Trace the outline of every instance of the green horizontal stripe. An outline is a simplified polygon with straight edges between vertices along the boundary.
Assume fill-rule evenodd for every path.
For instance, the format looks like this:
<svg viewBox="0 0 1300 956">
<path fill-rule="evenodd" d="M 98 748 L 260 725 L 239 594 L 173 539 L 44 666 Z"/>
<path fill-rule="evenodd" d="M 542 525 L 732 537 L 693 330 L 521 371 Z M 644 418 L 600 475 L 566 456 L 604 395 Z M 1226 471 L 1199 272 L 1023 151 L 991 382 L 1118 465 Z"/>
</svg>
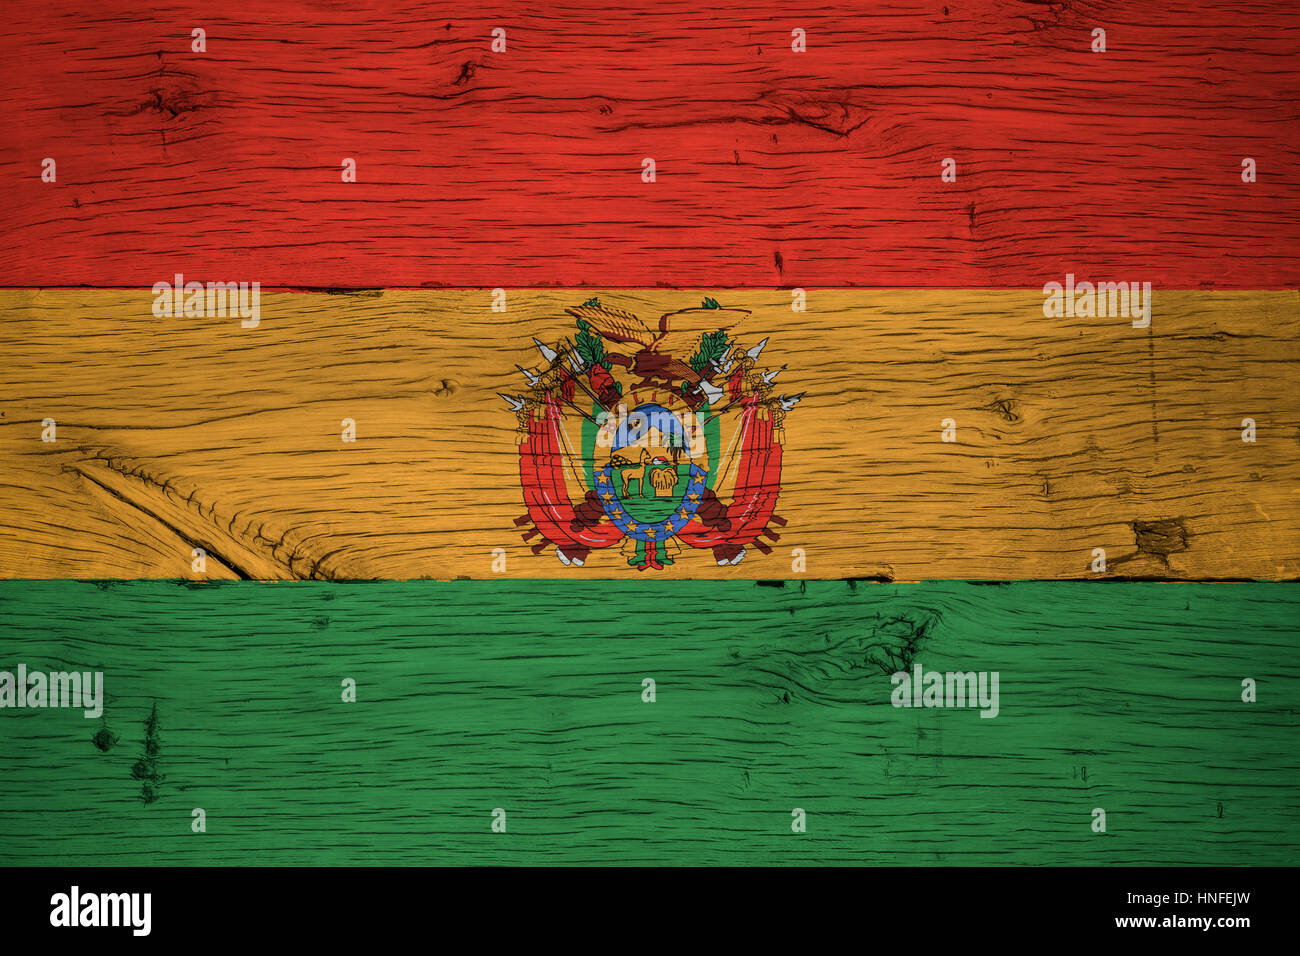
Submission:
<svg viewBox="0 0 1300 956">
<path fill-rule="evenodd" d="M 103 671 L 107 701 L 103 723 L 72 709 L 0 709 L 0 864 L 1117 864 L 1292 864 L 1300 841 L 1300 761 L 1295 746 L 1300 695 L 1300 588 L 1282 584 L 1019 583 L 1007 585 L 814 582 L 422 582 L 187 585 L 169 582 L 0 581 L 0 671 Z M 999 715 L 988 720 L 974 707 L 891 707 L 891 672 L 919 661 L 923 671 L 999 672 Z M 144 753 L 144 722 L 158 704 L 157 800 L 146 804 L 131 768 Z M 104 753 L 91 742 L 104 724 L 120 741 Z M 1258 702 L 1241 701 L 1243 677 L 1258 681 Z M 191 833 L 192 809 L 206 810 L 207 833 Z M 343 679 L 356 680 L 357 703 L 340 700 Z M 1107 833 L 1091 831 L 1094 808 L 1106 810 Z M 794 809 L 806 811 L 807 833 L 791 832 Z M 495 808 L 506 811 L 506 833 L 491 832 Z M 656 681 L 656 702 L 641 700 L 645 678 Z"/>
</svg>

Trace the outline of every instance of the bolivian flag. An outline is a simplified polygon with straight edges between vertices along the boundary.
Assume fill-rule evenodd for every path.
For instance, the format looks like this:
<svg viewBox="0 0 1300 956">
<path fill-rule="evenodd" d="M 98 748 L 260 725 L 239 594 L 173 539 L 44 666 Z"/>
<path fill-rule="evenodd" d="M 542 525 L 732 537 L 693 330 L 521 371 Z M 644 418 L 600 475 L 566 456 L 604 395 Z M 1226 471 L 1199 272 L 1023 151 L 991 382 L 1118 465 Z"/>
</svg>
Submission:
<svg viewBox="0 0 1300 956">
<path fill-rule="evenodd" d="M 0 46 L 11 94 L 0 102 L 7 244 L 0 254 L 0 732 L 0 863 L 565 863 L 1214 864 L 1290 862 L 1300 839 L 1292 716 L 1300 702 L 1300 447 L 1297 156 L 1286 98 L 1260 95 L 1259 80 L 1295 85 L 1286 28 L 1144 12 L 1097 43 L 1081 25 L 1025 23 L 1004 12 L 848 14 L 749 5 L 692 18 L 675 9 L 432 20 L 409 10 L 283 10 L 60 13 L 18 2 Z M 1219 52 L 1213 85 L 1186 58 L 1210 44 Z M 195 807 L 205 808 L 206 836 L 177 838 Z"/>
</svg>

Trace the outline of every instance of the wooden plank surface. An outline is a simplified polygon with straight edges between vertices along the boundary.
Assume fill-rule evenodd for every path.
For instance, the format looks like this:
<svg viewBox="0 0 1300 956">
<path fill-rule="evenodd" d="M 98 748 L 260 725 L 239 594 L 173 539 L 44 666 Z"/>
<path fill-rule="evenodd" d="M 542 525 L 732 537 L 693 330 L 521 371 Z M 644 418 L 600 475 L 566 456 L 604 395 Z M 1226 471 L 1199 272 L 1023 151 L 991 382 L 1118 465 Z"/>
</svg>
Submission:
<svg viewBox="0 0 1300 956">
<path fill-rule="evenodd" d="M 787 367 L 778 384 L 806 395 L 787 417 L 779 512 L 789 521 L 771 555 L 752 552 L 736 567 L 718 568 L 707 552 L 694 552 L 661 574 L 680 577 L 789 577 L 794 548 L 805 548 L 809 578 L 1092 578 L 1093 548 L 1106 549 L 1108 577 L 1295 579 L 1300 573 L 1300 372 L 1300 297 L 1294 292 L 1156 292 L 1151 329 L 1133 329 L 1127 319 L 1046 319 L 1036 291 L 830 291 L 811 294 L 806 313 L 792 313 L 787 291 L 613 291 L 603 301 L 651 318 L 711 297 L 754 312 L 733 334 L 744 347 L 769 336 L 762 362 Z M 515 364 L 538 367 L 533 335 L 554 343 L 574 330 L 563 310 L 582 301 L 585 291 L 510 290 L 506 314 L 492 313 L 490 290 L 263 295 L 260 327 L 242 330 L 237 319 L 156 319 L 147 290 L 28 291 L 0 293 L 0 347 L 10 359 L 0 394 L 0 575 L 7 577 L 190 577 L 193 546 L 209 552 L 206 577 L 295 578 L 616 577 L 632 573 L 617 556 L 595 551 L 584 569 L 562 567 L 552 552 L 535 555 L 513 522 L 523 512 L 514 415 L 496 394 L 526 390 Z M 356 420 L 357 442 L 341 441 L 343 419 Z M 1256 442 L 1242 442 L 1242 420 L 1257 422 Z M 57 422 L 57 441 L 40 441 L 46 418 Z M 956 442 L 941 441 L 941 422 L 956 421 Z M 497 547 L 506 551 L 505 571 L 492 566 Z"/>
<path fill-rule="evenodd" d="M 1300 284 L 1300 115 L 1300 9 L 1281 0 L 1216 3 L 1104 0 L 1084 6 L 1017 0 L 942 3 L 896 0 L 866 6 L 841 0 L 695 3 L 671 0 L 636 9 L 573 0 L 539 9 L 501 1 L 443 6 L 399 0 L 364 0 L 340 5 L 254 0 L 221 10 L 195 0 L 117 0 L 72 6 L 15 0 L 0 25 L 2 215 L 8 240 L 0 251 L 0 286 L 150 286 L 179 268 L 204 281 L 247 280 L 288 287 L 728 285 L 732 286 L 1035 287 L 1065 272 L 1172 287 L 1289 288 Z M 806 31 L 807 52 L 792 52 L 792 29 Z M 490 51 L 494 28 L 507 31 L 506 51 Z M 343 159 L 357 160 L 356 182 L 342 182 Z M 43 159 L 56 160 L 56 182 L 41 181 Z M 1242 159 L 1257 163 L 1257 181 L 1242 182 Z M 656 182 L 641 181 L 645 157 L 656 160 Z M 206 29 L 206 51 L 193 52 L 191 31 Z M 1092 52 L 1095 28 L 1107 30 L 1106 52 Z M 955 183 L 939 178 L 946 158 L 957 162 Z"/>
<path fill-rule="evenodd" d="M 0 709 L 0 863 L 11 864 L 851 864 L 1294 864 L 1300 843 L 1300 763 L 1294 746 L 1300 691 L 1300 598 L 1294 586 L 1254 584 L 1025 583 L 1008 585 L 788 582 L 781 588 L 742 582 L 492 582 L 235 584 L 2 582 L 3 670 L 102 670 L 108 700 L 103 721 L 119 742 L 105 753 L 91 743 L 104 724 L 72 709 Z M 999 671 L 999 715 L 986 720 L 973 708 L 893 708 L 890 673 L 919 663 L 925 671 Z M 146 805 L 130 767 L 143 751 L 144 721 L 157 703 L 159 799 Z M 207 810 L 207 833 L 191 833 L 193 808 Z M 1243 677 L 1257 681 L 1257 703 L 1241 702 Z M 807 811 L 807 833 L 791 832 L 793 809 Z M 356 703 L 341 701 L 342 679 L 356 680 Z M 1091 831 L 1093 809 L 1107 811 L 1106 833 Z M 494 809 L 506 810 L 506 833 L 491 832 Z M 655 680 L 655 702 L 642 702 L 644 679 Z"/>
</svg>

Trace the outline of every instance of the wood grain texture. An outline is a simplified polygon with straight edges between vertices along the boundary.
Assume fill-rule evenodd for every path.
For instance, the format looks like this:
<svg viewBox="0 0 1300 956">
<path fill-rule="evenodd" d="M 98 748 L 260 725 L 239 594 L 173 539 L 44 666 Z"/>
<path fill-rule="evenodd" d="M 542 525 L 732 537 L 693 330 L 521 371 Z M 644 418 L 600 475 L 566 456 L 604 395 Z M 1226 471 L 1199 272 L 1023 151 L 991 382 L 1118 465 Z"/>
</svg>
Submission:
<svg viewBox="0 0 1300 956">
<path fill-rule="evenodd" d="M 1090 578 L 1094 547 L 1108 551 L 1107 576 L 1203 579 L 1292 579 L 1300 575 L 1300 364 L 1300 297 L 1295 293 L 1157 292 L 1151 329 L 1132 329 L 1127 319 L 1046 319 L 1034 291 L 816 293 L 804 314 L 791 314 L 788 292 L 604 292 L 604 301 L 653 317 L 712 295 L 755 312 L 735 333 L 743 345 L 770 335 L 763 362 L 789 365 L 779 384 L 806 397 L 788 416 L 780 511 L 789 521 L 774 552 L 723 570 L 697 551 L 662 574 L 683 577 L 786 577 L 793 547 L 805 548 L 810 578 Z M 263 295 L 261 327 L 243 331 L 237 319 L 154 319 L 148 291 L 8 291 L 0 295 L 0 343 L 10 363 L 0 394 L 0 575 L 7 577 L 189 577 L 192 546 L 212 555 L 207 577 L 352 578 L 491 577 L 493 548 L 506 549 L 508 577 L 632 576 L 617 556 L 595 551 L 586 568 L 567 568 L 521 541 L 514 520 L 523 511 L 514 416 L 497 395 L 524 386 L 514 363 L 537 364 L 532 335 L 554 342 L 573 329 L 563 311 L 586 293 L 512 290 L 506 314 L 492 314 L 487 290 Z M 341 442 L 342 419 L 356 420 L 358 441 Z M 939 440 L 944 418 L 957 421 L 957 442 Z M 1244 417 L 1257 421 L 1257 442 L 1241 441 Z M 57 421 L 57 442 L 40 441 L 45 418 Z"/>
<path fill-rule="evenodd" d="M 0 26 L 0 173 L 8 184 L 0 200 L 8 240 L 0 251 L 0 286 L 148 286 L 180 269 L 203 281 L 254 280 L 283 287 L 582 286 L 1036 287 L 1069 271 L 1099 279 L 1152 281 L 1159 287 L 1288 288 L 1300 285 L 1300 11 L 1289 1 L 1048 3 L 1020 0 L 845 2 L 659 2 L 644 10 L 573 1 L 538 9 L 504 1 L 441 6 L 380 0 L 336 4 L 251 0 L 217 13 L 210 3 L 112 0 L 76 7 L 16 0 Z M 489 51 L 492 28 L 507 29 L 507 52 Z M 192 28 L 207 29 L 207 52 L 191 53 Z M 807 30 L 807 53 L 791 52 L 791 29 Z M 357 159 L 358 182 L 341 182 L 343 158 Z M 40 181 L 43 158 L 57 160 L 57 183 Z M 1242 158 L 1257 160 L 1258 181 L 1242 183 Z M 643 158 L 657 160 L 657 182 L 641 182 Z M 945 157 L 958 162 L 956 183 L 939 180 Z M 1107 30 L 1107 52 L 1090 51 L 1095 27 Z"/>
<path fill-rule="evenodd" d="M 180 585 L 173 583 L 2 582 L 3 668 L 103 670 L 108 726 L 121 740 L 105 754 L 90 742 L 102 725 L 75 710 L 0 710 L 0 864 L 152 865 L 585 864 L 1293 865 L 1300 847 L 1300 764 L 1294 746 L 1300 702 L 1300 591 L 1287 585 L 1025 583 L 991 587 L 952 582 L 917 585 L 639 581 Z M 999 671 L 999 716 L 984 720 L 974 709 L 892 708 L 891 671 L 918 662 L 927 670 Z M 146 806 L 130 768 L 143 749 L 143 723 L 156 701 L 161 728 L 159 800 Z M 1242 678 L 1258 681 L 1258 703 L 1241 702 Z M 192 808 L 207 810 L 207 833 L 190 832 Z M 807 833 L 791 833 L 792 809 L 808 812 Z M 357 703 L 341 703 L 341 680 L 357 681 Z M 507 810 L 507 833 L 490 832 L 493 809 Z M 1107 833 L 1091 832 L 1092 810 L 1107 811 Z M 656 680 L 656 702 L 642 702 L 643 679 Z"/>
</svg>

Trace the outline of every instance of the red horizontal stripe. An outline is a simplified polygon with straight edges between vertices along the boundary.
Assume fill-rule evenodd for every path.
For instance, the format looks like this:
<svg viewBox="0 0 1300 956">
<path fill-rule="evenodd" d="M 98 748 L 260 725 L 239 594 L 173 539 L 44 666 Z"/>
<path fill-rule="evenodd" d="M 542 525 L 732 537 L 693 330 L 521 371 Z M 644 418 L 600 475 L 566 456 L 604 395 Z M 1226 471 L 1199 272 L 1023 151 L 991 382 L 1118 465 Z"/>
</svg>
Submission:
<svg viewBox="0 0 1300 956">
<path fill-rule="evenodd" d="M 1274 288 L 1300 286 L 1300 10 L 1289 0 L 1231 4 L 1059 3 L 932 0 L 873 6 L 849 2 L 657 2 L 645 11 L 598 5 L 471 4 L 242 2 L 214 15 L 211 3 L 108 0 L 74 13 L 44 2 L 9 2 L 0 29 L 0 167 L 5 244 L 0 254 L 0 285 L 149 285 L 173 274 L 295 287 L 456 286 L 1036 286 L 1070 272 L 1089 278 L 1151 282 L 1158 287 Z M 507 53 L 489 52 L 491 29 L 507 29 Z M 342 158 L 356 158 L 359 182 L 340 182 Z M 207 29 L 207 53 L 190 52 L 192 27 Z M 1107 53 L 1090 52 L 1092 28 L 1107 29 Z M 1257 160 L 1258 182 L 1241 182 L 1241 158 Z M 42 158 L 57 160 L 57 183 L 40 182 Z M 807 53 L 791 52 L 791 28 L 807 30 Z M 958 182 L 940 182 L 943 158 L 957 160 Z M 657 183 L 641 182 L 642 158 L 656 159 Z"/>
</svg>

